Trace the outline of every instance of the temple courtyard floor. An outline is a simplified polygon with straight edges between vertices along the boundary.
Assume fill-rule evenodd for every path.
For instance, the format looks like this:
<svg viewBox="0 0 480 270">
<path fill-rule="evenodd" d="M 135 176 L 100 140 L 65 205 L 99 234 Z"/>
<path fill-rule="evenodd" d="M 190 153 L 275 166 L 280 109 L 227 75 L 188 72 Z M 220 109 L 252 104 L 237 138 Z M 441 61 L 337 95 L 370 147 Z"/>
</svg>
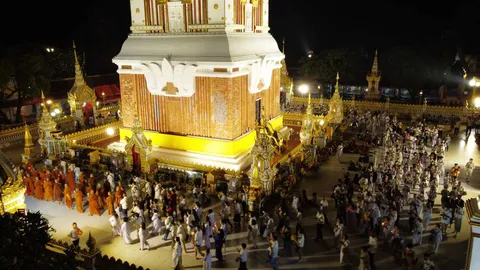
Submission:
<svg viewBox="0 0 480 270">
<path fill-rule="evenodd" d="M 53 238 L 69 242 L 67 235 L 71 227 L 72 222 L 77 222 L 84 233 L 79 244 L 83 248 L 90 232 L 95 239 L 102 254 L 114 257 L 145 268 L 154 269 L 172 269 L 170 241 L 164 241 L 162 236 L 156 236 L 148 240 L 152 249 L 148 251 L 140 251 L 138 241 L 131 245 L 126 245 L 121 237 L 112 237 L 106 211 L 100 216 L 88 216 L 88 210 L 83 214 L 54 202 L 38 201 L 30 197 L 26 199 L 27 209 L 31 211 L 40 211 L 48 219 L 55 230 Z M 292 248 L 293 257 L 280 257 L 279 264 L 279 269 L 357 269 L 359 261 L 358 248 L 367 244 L 368 240 L 365 235 L 357 234 L 349 235 L 351 246 L 348 257 L 348 263 L 343 265 L 339 263 L 339 251 L 333 248 L 333 236 L 332 229 L 327 226 L 324 230 L 324 242 L 315 242 L 315 221 L 313 217 L 313 210 L 304 214 L 304 225 L 306 232 L 306 240 L 303 260 L 297 263 L 297 257 Z M 309 196 L 314 192 L 330 200 L 330 206 L 335 205 L 329 196 L 338 178 L 342 178 L 350 160 L 357 161 L 358 155 L 350 154 L 345 154 L 340 163 L 336 158 L 332 158 L 317 171 L 308 172 L 297 188 L 297 194 L 306 189 Z M 432 257 L 438 269 L 460 270 L 464 268 L 470 231 L 468 223 L 465 216 L 462 225 L 462 231 L 455 240 L 451 235 L 441 243 L 438 253 Z M 450 169 L 456 161 L 463 167 L 471 156 L 480 166 L 480 153 L 473 134 L 467 138 L 463 132 L 460 136 L 453 137 L 451 146 L 447 156 L 446 170 Z M 228 234 L 227 249 L 224 262 L 216 262 L 213 257 L 213 269 L 237 269 L 238 265 L 235 261 L 237 254 L 236 248 L 246 241 L 246 228 L 244 227 Z M 249 250 L 248 261 L 248 269 L 272 269 L 268 266 L 267 242 L 262 239 L 256 250 Z M 376 269 L 406 269 L 395 263 L 391 252 L 382 248 L 381 243 L 375 258 Z M 195 260 L 192 244 L 187 244 L 189 252 L 183 255 L 183 266 L 187 269 L 202 269 L 202 260 Z M 475 177 L 470 184 L 464 183 L 467 194 L 466 199 L 480 195 L 480 177 Z M 425 232 L 423 238 L 424 244 L 415 248 L 417 254 L 421 260 L 423 253 L 429 249 L 428 243 L 429 233 Z M 438 196 L 431 224 L 440 223 L 440 196 Z M 405 207 L 400 217 L 402 228 L 408 228 L 408 220 Z M 333 222 L 335 215 L 335 207 L 329 207 L 329 221 Z M 137 240 L 136 232 L 131 232 L 132 239 Z M 220 206 L 217 204 L 212 206 L 218 213 Z M 407 233 L 407 243 L 411 240 L 411 236 Z M 464 171 L 459 178 L 464 179 Z M 212 248 L 212 255 L 216 254 Z M 452 232 L 453 228 L 447 231 Z"/>
</svg>

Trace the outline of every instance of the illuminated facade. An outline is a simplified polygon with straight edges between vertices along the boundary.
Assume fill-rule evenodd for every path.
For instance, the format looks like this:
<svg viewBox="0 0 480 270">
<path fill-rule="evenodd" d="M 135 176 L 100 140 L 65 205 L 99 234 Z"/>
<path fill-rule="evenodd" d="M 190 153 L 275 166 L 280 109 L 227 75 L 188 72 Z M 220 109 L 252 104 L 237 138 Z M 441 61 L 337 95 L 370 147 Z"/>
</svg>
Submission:
<svg viewBox="0 0 480 270">
<path fill-rule="evenodd" d="M 248 155 L 255 141 L 255 128 L 261 117 L 261 107 L 265 108 L 266 117 L 275 129 L 283 128 L 280 112 L 280 92 L 281 62 L 284 56 L 280 51 L 276 42 L 268 32 L 269 1 L 241 0 L 187 0 L 179 1 L 131 0 L 132 33 L 125 42 L 119 54 L 113 61 L 118 66 L 122 99 L 121 112 L 124 126 L 120 131 L 121 140 L 131 136 L 134 123 L 134 104 L 139 104 L 138 116 L 146 137 L 152 141 L 153 149 L 151 155 L 180 159 L 187 163 L 198 163 L 231 170 L 240 170 L 251 162 Z"/>
</svg>

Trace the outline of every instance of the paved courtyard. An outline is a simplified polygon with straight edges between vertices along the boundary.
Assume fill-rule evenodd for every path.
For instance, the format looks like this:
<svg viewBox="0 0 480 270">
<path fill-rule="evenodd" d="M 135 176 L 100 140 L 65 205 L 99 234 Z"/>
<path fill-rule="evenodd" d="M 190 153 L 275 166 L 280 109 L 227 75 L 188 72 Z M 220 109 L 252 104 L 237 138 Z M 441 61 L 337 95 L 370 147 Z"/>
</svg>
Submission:
<svg viewBox="0 0 480 270">
<path fill-rule="evenodd" d="M 38 201 L 28 196 L 27 201 L 27 208 L 32 211 L 41 211 L 49 220 L 51 224 L 56 230 L 53 234 L 53 238 L 69 241 L 67 234 L 71 227 L 71 222 L 77 222 L 84 233 L 81 239 L 81 246 L 84 247 L 89 231 L 96 238 L 98 246 L 102 253 L 150 269 L 171 269 L 171 258 L 170 241 L 164 241 L 161 235 L 148 239 L 153 250 L 147 251 L 140 251 L 138 241 L 131 245 L 125 245 L 121 237 L 112 237 L 108 220 L 108 216 L 105 212 L 100 216 L 90 216 L 78 213 L 54 202 Z M 330 228 L 326 228 L 324 234 L 325 242 L 315 242 L 315 222 L 313 218 L 313 209 L 304 214 L 304 226 L 306 230 L 306 242 L 304 250 L 304 259 L 296 264 L 297 257 L 280 257 L 280 269 L 356 269 L 358 265 L 358 248 L 367 244 L 367 238 L 359 234 L 350 235 L 351 247 L 348 258 L 348 264 L 342 266 L 339 262 L 339 252 L 333 248 L 333 234 Z M 313 171 L 308 173 L 297 189 L 298 193 L 305 188 L 310 196 L 313 191 L 328 198 L 337 179 L 343 176 L 350 160 L 356 160 L 359 156 L 351 154 L 345 154 L 341 164 L 336 158 L 332 158 L 317 171 Z M 469 235 L 469 226 L 466 217 L 462 225 L 462 231 L 455 240 L 451 236 L 441 244 L 438 253 L 432 257 L 440 269 L 460 270 L 464 267 Z M 463 166 L 471 156 L 480 165 L 480 154 L 473 135 L 466 139 L 463 134 L 457 138 L 453 138 L 450 150 L 447 154 L 446 170 L 450 168 L 456 162 Z M 222 262 L 213 262 L 214 269 L 236 269 L 236 247 L 246 240 L 246 228 L 228 234 L 226 260 Z M 261 240 L 258 249 L 249 251 L 248 267 L 252 269 L 269 269 L 266 241 Z M 379 249 L 375 258 L 377 269 L 405 269 L 394 263 L 393 257 L 390 251 L 383 250 L 379 244 Z M 201 260 L 195 260 L 193 252 L 184 254 L 183 265 L 188 269 L 201 269 Z M 479 195 L 480 178 L 472 179 L 471 185 L 464 183 L 468 198 Z M 439 204 L 440 196 L 438 196 L 432 224 L 440 223 L 439 210 Z M 401 224 L 405 229 L 408 225 L 405 208 L 401 215 Z M 425 244 L 415 248 L 418 254 L 423 254 L 429 247 Z M 334 220 L 335 210 L 330 206 L 329 221 Z M 424 233 L 424 243 L 428 243 L 429 233 Z M 193 245 L 187 244 L 188 251 L 193 251 Z M 132 231 L 132 239 L 137 239 L 136 233 Z M 212 206 L 217 210 L 219 205 Z M 464 177 L 462 172 L 460 178 Z M 412 238 L 408 237 L 407 242 Z"/>
</svg>

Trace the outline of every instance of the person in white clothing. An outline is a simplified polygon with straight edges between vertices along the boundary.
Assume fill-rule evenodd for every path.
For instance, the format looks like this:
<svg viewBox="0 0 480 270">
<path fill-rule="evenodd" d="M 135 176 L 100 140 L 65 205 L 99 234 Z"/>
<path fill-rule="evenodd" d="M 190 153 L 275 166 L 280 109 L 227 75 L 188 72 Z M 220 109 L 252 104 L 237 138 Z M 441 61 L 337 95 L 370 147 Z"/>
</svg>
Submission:
<svg viewBox="0 0 480 270">
<path fill-rule="evenodd" d="M 342 240 L 340 244 L 341 244 L 340 253 L 340 263 L 343 264 L 345 263 L 344 258 L 350 243 L 347 235 L 344 235 Z"/>
<path fill-rule="evenodd" d="M 114 236 L 118 236 L 122 235 L 122 232 L 118 215 L 116 214 L 118 213 L 114 213 L 109 219 L 110 224 L 111 224 L 112 229 L 112 233 Z"/>
<path fill-rule="evenodd" d="M 298 207 L 299 199 L 295 194 L 293 197 L 292 203 L 292 207 L 296 214 L 298 211 Z"/>
<path fill-rule="evenodd" d="M 123 196 L 121 200 L 120 199 L 120 204 L 122 208 L 121 211 L 122 209 L 122 215 L 121 217 L 123 218 L 128 217 L 128 206 L 127 195 L 125 194 L 123 194 Z"/>
<path fill-rule="evenodd" d="M 171 249 L 173 250 L 172 255 L 172 268 L 176 270 L 177 269 L 181 269 L 183 268 L 182 263 L 182 249 L 180 241 L 180 240 L 178 237 L 174 239 L 174 247 Z"/>
<path fill-rule="evenodd" d="M 472 174 L 473 170 L 475 169 L 475 165 L 473 161 L 473 158 L 470 158 L 469 162 L 467 162 L 465 168 L 466 166 L 466 181 L 469 182 L 469 179 Z"/>
<path fill-rule="evenodd" d="M 130 225 L 127 217 L 126 217 L 123 219 L 124 223 L 122 224 L 121 231 L 122 235 L 124 240 L 126 244 L 131 244 L 132 242 L 132 240 L 130 236 Z"/>
<path fill-rule="evenodd" d="M 161 233 L 162 227 L 162 223 L 160 218 L 158 214 L 158 209 L 157 211 L 155 208 L 154 213 L 151 219 L 152 221 L 152 227 L 151 234 L 153 235 L 157 235 Z"/>
<path fill-rule="evenodd" d="M 145 245 L 147 248 L 147 250 L 150 250 L 150 246 L 147 240 L 147 233 L 146 226 L 144 222 L 142 222 L 141 226 L 139 229 L 138 235 L 139 235 L 140 246 L 140 250 L 142 250 L 143 252 Z"/>
<path fill-rule="evenodd" d="M 207 248 L 203 258 L 203 270 L 212 270 L 212 256 L 209 248 Z"/>
<path fill-rule="evenodd" d="M 248 256 L 247 247 L 246 243 L 242 243 L 241 246 L 241 248 L 237 248 L 237 249 L 239 253 L 237 260 L 239 262 L 239 266 L 238 269 L 241 270 L 247 270 L 247 260 Z"/>
<path fill-rule="evenodd" d="M 177 228 L 177 236 L 180 238 L 181 244 L 183 248 L 185 253 L 187 253 L 186 244 L 186 240 L 187 232 L 184 221 L 182 220 L 180 220 L 180 223 Z"/>
<path fill-rule="evenodd" d="M 296 253 L 298 254 L 298 258 L 297 262 L 301 261 L 302 257 L 302 253 L 305 241 L 305 237 L 303 231 L 304 230 L 300 228 L 298 231 L 296 241 Z"/>
<path fill-rule="evenodd" d="M 204 254 L 203 253 L 201 250 L 202 245 L 203 241 L 203 232 L 201 228 L 200 227 L 196 227 L 195 229 L 194 250 L 195 258 L 198 259 L 200 259 L 196 256 L 199 254 L 203 257 Z"/>
<path fill-rule="evenodd" d="M 337 149 L 337 153 L 336 154 L 339 161 L 340 163 L 341 161 L 341 160 L 343 153 L 343 148 L 344 148 L 343 144 L 339 144 L 341 145 L 338 145 Z"/>
</svg>

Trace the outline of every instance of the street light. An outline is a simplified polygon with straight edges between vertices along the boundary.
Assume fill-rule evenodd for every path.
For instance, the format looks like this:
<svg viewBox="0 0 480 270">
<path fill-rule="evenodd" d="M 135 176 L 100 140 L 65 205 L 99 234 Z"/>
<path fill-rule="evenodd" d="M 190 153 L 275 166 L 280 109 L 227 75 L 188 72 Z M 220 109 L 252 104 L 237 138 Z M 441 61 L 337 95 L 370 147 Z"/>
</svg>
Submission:
<svg viewBox="0 0 480 270">
<path fill-rule="evenodd" d="M 303 94 L 305 94 L 309 92 L 309 86 L 305 84 L 303 84 L 299 86 L 298 90 Z"/>
<path fill-rule="evenodd" d="M 477 109 L 480 108 L 480 97 L 476 97 L 474 101 L 474 105 L 476 109 L 477 107 Z"/>
<path fill-rule="evenodd" d="M 48 100 L 46 101 L 47 105 L 51 105 L 52 104 L 52 100 Z"/>
<path fill-rule="evenodd" d="M 113 128 L 109 127 L 111 128 L 107 128 L 106 131 L 107 135 L 111 136 L 114 135 L 115 132 Z"/>
<path fill-rule="evenodd" d="M 48 47 L 47 46 L 46 51 L 50 53 L 54 52 L 55 49 L 52 47 Z"/>
<path fill-rule="evenodd" d="M 307 58 L 312 58 L 313 54 L 313 51 L 310 50 L 307 55 L 309 57 Z"/>
</svg>

